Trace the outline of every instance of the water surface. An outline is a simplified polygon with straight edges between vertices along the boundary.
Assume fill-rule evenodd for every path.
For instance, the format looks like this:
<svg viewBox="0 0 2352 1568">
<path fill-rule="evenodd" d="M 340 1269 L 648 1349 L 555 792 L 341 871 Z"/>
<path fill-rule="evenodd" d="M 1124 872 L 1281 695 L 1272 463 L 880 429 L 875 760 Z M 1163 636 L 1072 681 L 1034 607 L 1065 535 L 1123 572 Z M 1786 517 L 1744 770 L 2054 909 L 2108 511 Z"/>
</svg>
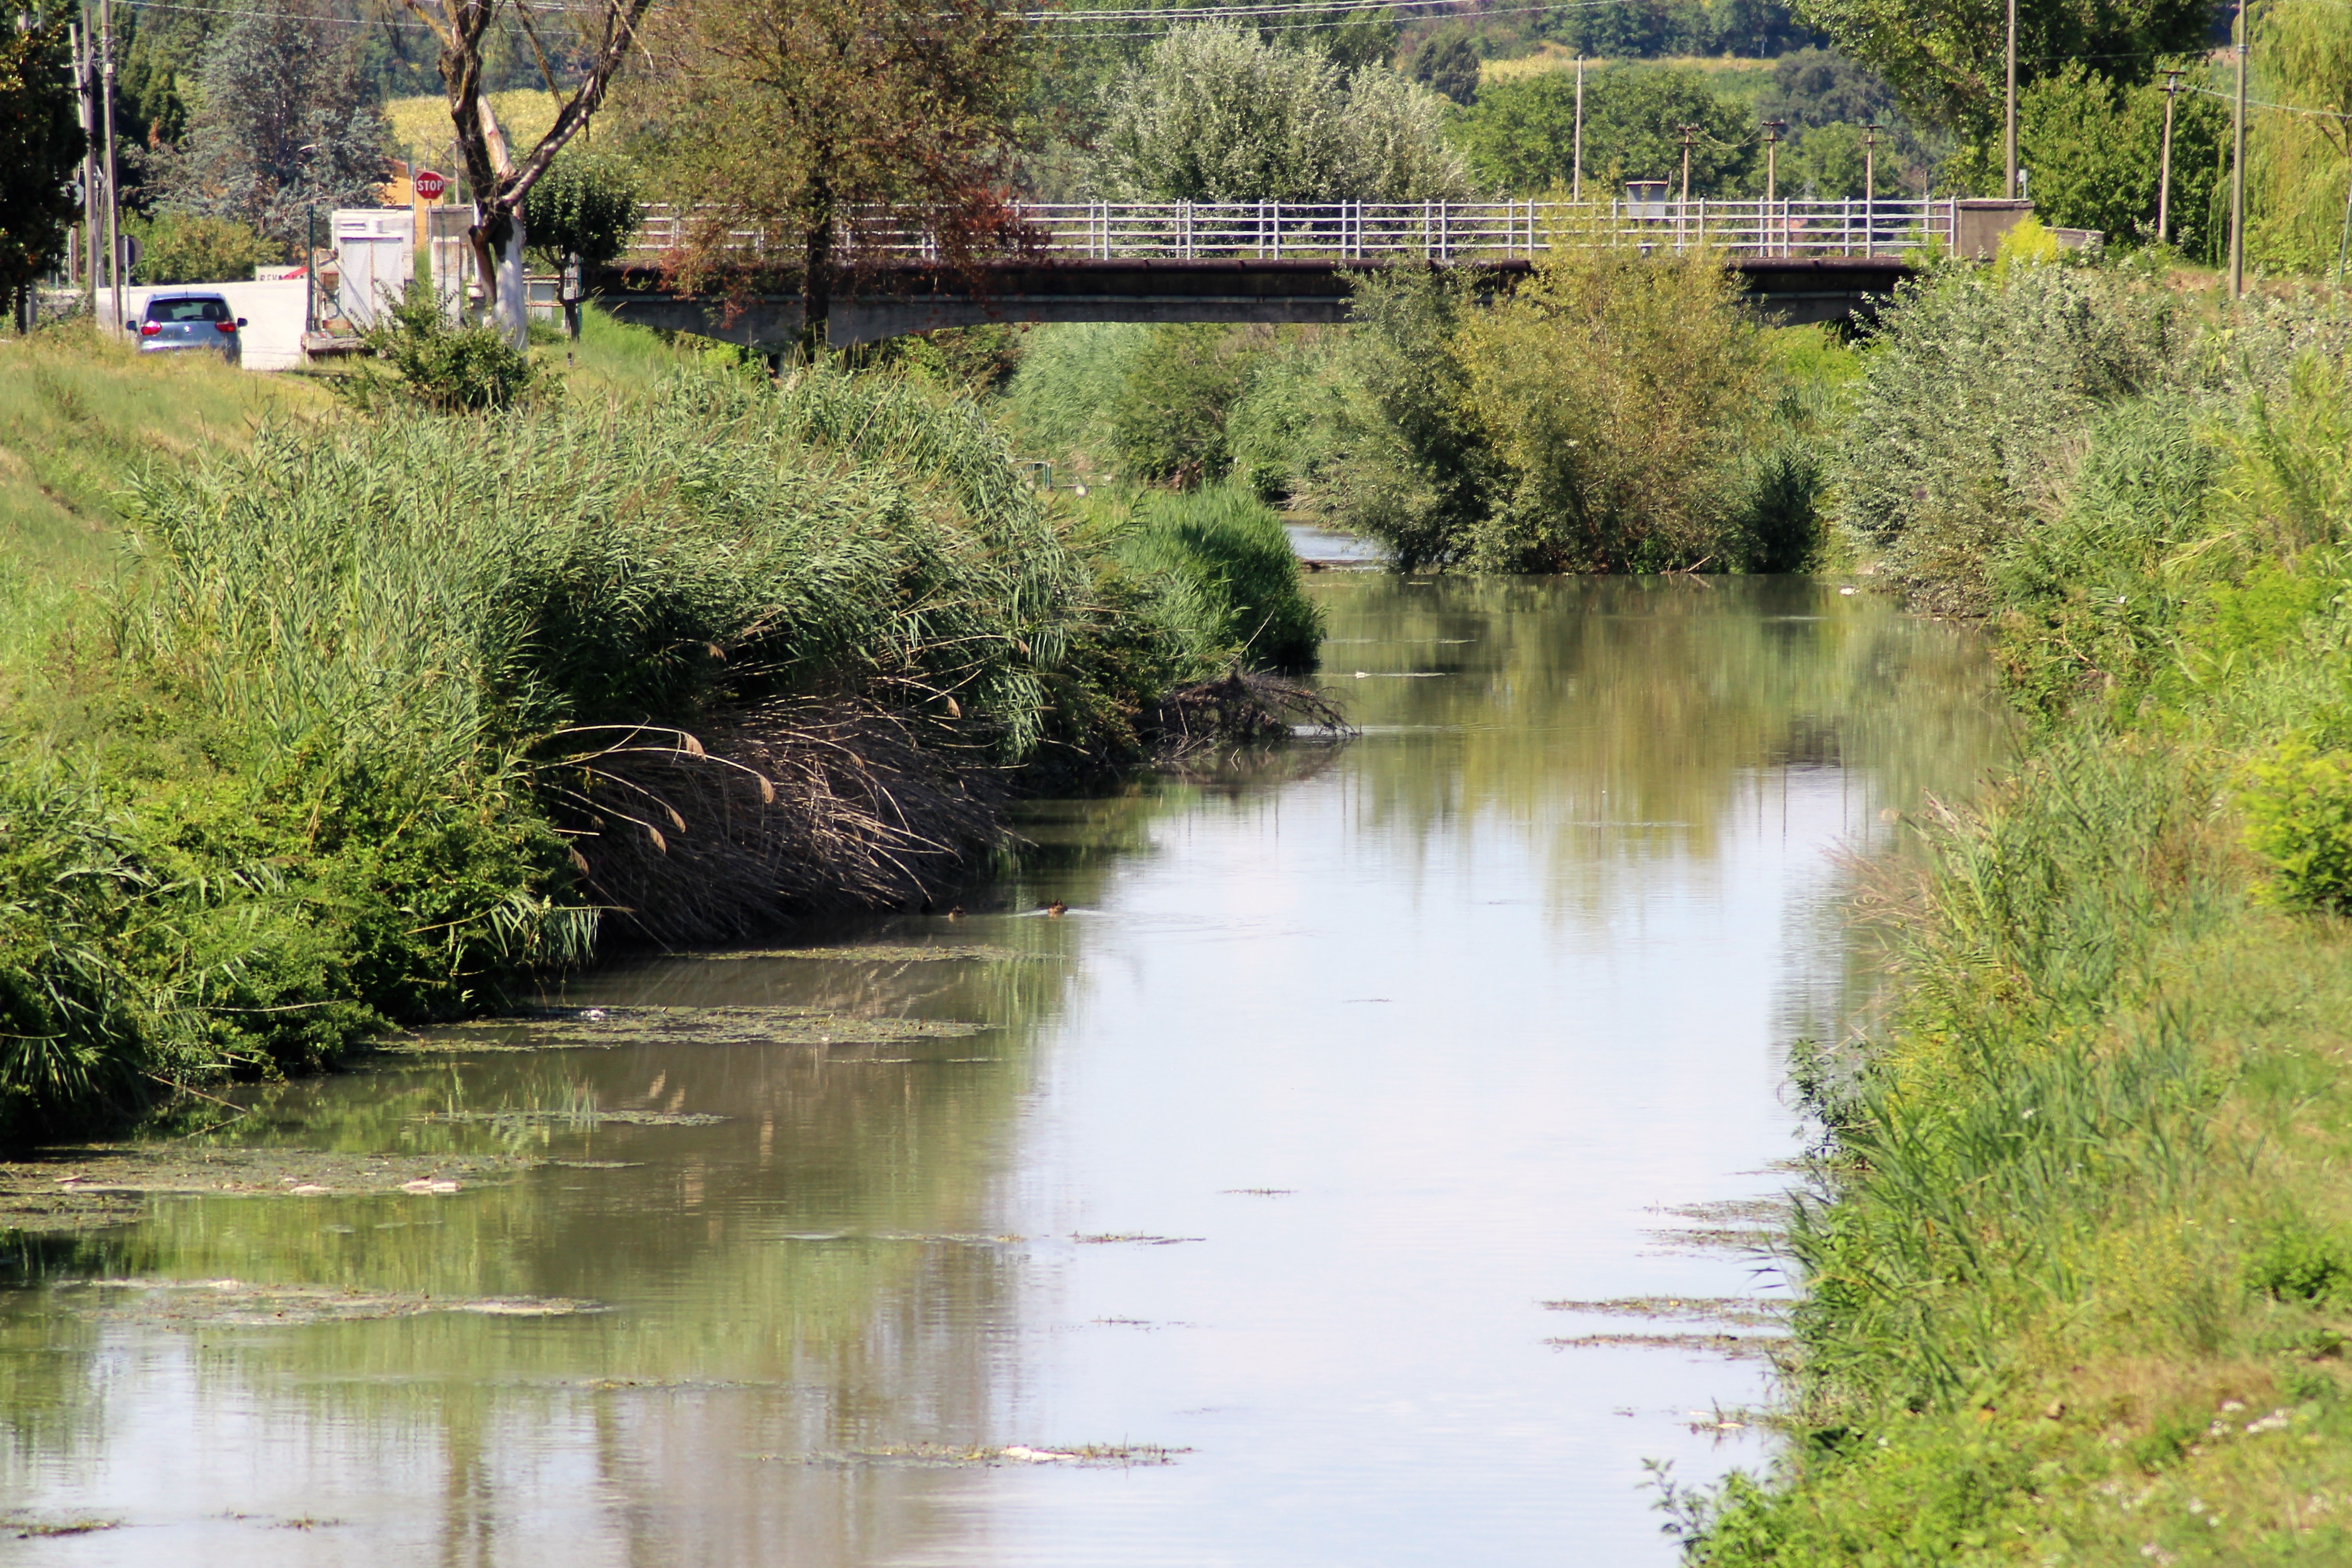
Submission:
<svg viewBox="0 0 2352 1568">
<path fill-rule="evenodd" d="M 660 959 L 582 978 L 557 999 L 573 1006 L 778 1007 L 982 1026 L 877 1043 L 716 1043 L 633 1025 L 614 1049 L 463 1055 L 277 1090 L 217 1141 L 514 1157 L 519 1175 L 448 1192 L 152 1199 L 138 1224 L 27 1252 L 31 1282 L 0 1294 L 5 1498 L 18 1521 L 113 1521 L 118 1529 L 0 1544 L 9 1561 L 58 1563 L 1057 1565 L 1667 1563 L 1643 1461 L 1696 1481 L 1767 1456 L 1731 1414 L 1763 1394 L 1759 1365 L 1687 1350 L 1549 1343 L 1661 1325 L 1547 1307 L 1564 1299 L 1774 1297 L 1779 1279 L 1736 1241 L 1787 1185 L 1806 1130 L 1781 1086 L 1789 1040 L 1845 1028 L 1857 967 L 1836 916 L 1837 847 L 1866 847 L 1926 791 L 1965 789 L 1999 744 L 1980 654 L 1961 632 L 1799 580 L 1415 582 L 1327 572 L 1327 671 L 1365 733 L 1345 748 L 1300 747 L 1254 770 L 1032 809 L 1022 862 L 945 914 L 863 927 L 835 958 Z M 1131 1463 L 1001 1457 L 1087 1448 Z M 341 1322 L 301 1303 L 378 1302 Z M 980 956 L 926 962 L 902 949 L 945 946 Z"/>
</svg>

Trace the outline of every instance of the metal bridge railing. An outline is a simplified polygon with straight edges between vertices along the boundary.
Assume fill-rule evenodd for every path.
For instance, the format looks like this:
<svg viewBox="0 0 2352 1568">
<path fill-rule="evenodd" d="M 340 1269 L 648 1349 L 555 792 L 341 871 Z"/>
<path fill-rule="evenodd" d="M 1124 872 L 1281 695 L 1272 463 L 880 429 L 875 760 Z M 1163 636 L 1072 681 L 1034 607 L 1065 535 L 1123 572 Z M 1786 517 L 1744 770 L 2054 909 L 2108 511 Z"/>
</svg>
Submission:
<svg viewBox="0 0 2352 1568">
<path fill-rule="evenodd" d="M 1024 204 L 1015 209 L 1036 254 L 1097 259 L 1357 259 L 1415 257 L 1435 261 L 1528 259 L 1556 246 L 1626 246 L 1678 251 L 1700 246 L 1746 256 L 1871 256 L 1954 245 L 1958 218 L 1956 200 L 1861 198 L 1835 201 L 1643 200 L 1597 202 Z M 939 247 L 914 214 L 895 214 L 879 224 L 845 224 L 839 244 L 847 250 L 933 259 Z M 686 225 L 675 208 L 649 204 L 629 252 L 644 256 L 677 248 Z M 756 228 L 730 229 L 726 248 L 761 252 L 775 249 Z"/>
</svg>

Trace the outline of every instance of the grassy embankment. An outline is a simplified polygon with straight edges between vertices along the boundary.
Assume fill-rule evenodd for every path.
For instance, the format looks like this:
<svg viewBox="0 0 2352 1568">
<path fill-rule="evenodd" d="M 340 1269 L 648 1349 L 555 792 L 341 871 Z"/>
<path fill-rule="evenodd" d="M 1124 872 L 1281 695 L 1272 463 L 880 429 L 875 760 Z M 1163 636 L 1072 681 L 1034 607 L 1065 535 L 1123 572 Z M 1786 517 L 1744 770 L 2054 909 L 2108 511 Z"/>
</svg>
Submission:
<svg viewBox="0 0 2352 1568">
<path fill-rule="evenodd" d="M 1217 674 L 1248 651 L 1223 629 L 1265 618 L 1220 595 L 1215 537 L 1165 539 L 1046 505 L 976 407 L 893 378 L 814 371 L 777 387 L 600 326 L 566 387 L 534 406 L 494 416 L 354 411 L 321 391 L 55 334 L 5 349 L 10 444 L 0 478 L 15 572 L 0 601 L 8 711 L 0 758 L 0 1139 L 16 1142 L 119 1120 L 172 1089 L 329 1064 L 384 1023 L 474 1010 L 531 970 L 582 959 L 616 925 L 661 941 L 724 937 L 798 910 L 906 905 L 997 840 L 1008 789 L 1139 758 L 1155 701 L 1173 685 Z M 1295 580 L 1258 563 L 1253 593 L 1302 610 Z"/>
<path fill-rule="evenodd" d="M 1804 1287 L 1784 1415 L 1792 1447 L 1772 1477 L 1672 1499 L 1696 1560 L 1722 1565 L 2344 1562 L 2352 1557 L 2352 382 L 2344 361 L 2352 318 L 2325 304 L 2272 298 L 2229 318 L 2143 270 L 2016 267 L 2003 277 L 1957 277 L 1904 306 L 1869 355 L 1832 470 L 1847 535 L 1900 590 L 1937 608 L 1985 615 L 2000 663 L 2037 729 L 2016 771 L 1971 809 L 1928 811 L 1925 871 L 1879 888 L 1900 947 L 1902 998 L 1882 1039 L 1801 1055 L 1799 1079 L 1828 1124 L 1817 1196 L 1799 1207 L 1788 1242 Z"/>
</svg>

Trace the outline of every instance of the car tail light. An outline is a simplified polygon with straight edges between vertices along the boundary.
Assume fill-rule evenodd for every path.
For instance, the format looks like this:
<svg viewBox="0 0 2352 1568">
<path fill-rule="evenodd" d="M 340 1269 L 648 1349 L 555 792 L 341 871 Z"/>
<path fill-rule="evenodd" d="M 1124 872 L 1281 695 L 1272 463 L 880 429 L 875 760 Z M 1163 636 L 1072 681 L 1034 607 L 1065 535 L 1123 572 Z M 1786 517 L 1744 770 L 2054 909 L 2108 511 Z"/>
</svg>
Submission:
<svg viewBox="0 0 2352 1568">
<path fill-rule="evenodd" d="M 142 337 L 151 337 L 160 335 L 162 329 L 162 324 L 154 321 L 146 321 L 142 324 L 140 329 Z"/>
<path fill-rule="evenodd" d="M 215 323 L 217 330 L 225 334 L 233 334 L 236 329 L 236 324 L 232 320 Z"/>
</svg>

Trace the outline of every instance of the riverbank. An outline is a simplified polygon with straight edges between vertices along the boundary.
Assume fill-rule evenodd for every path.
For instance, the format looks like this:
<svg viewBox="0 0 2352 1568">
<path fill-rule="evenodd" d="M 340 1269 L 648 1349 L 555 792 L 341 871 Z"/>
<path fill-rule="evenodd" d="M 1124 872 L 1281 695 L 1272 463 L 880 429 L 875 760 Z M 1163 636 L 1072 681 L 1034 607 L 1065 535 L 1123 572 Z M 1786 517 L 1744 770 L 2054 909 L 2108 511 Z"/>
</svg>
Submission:
<svg viewBox="0 0 2352 1568">
<path fill-rule="evenodd" d="M 1800 1051 L 1798 1080 L 1825 1126 L 1814 1181 L 1786 1240 L 1803 1294 L 1780 1415 L 1790 1444 L 1774 1473 L 1666 1500 L 1695 1560 L 1716 1564 L 2340 1562 L 2352 1547 L 2352 1212 L 2340 1175 L 2352 1153 L 2352 473 L 2347 316 L 2323 300 L 2269 299 L 2225 319 L 2175 293 L 2158 273 L 2121 267 L 1954 278 L 1906 304 L 1869 357 L 1831 474 L 1848 538 L 1915 602 L 1985 618 L 1999 661 L 2035 731 L 2018 767 L 1974 804 L 1925 814 L 1923 870 L 1885 873 L 1872 893 L 1900 957 L 1896 1010 L 1876 1039 Z"/>
<path fill-rule="evenodd" d="M 9 711 L 0 788 L 0 1139 L 16 1144 L 121 1122 L 160 1099 L 231 1076 L 273 1076 L 330 1065 L 383 1026 L 478 1011 L 532 974 L 581 961 L 614 939 L 669 943 L 737 936 L 803 912 L 910 906 L 1003 841 L 1005 798 L 1035 781 L 1102 775 L 1147 756 L 1159 699 L 1250 656 L 1252 629 L 1280 622 L 1287 664 L 1310 663 L 1318 629 L 1280 540 L 1244 518 L 1087 519 L 1041 495 L 973 404 L 892 376 L 814 371 L 776 383 L 602 324 L 536 402 L 498 415 L 436 414 L 394 400 L 363 413 L 314 385 L 151 358 L 63 332 L 8 346 L 5 380 L 39 450 L 8 454 L 5 527 L 22 563 L 0 604 Z"/>
</svg>

